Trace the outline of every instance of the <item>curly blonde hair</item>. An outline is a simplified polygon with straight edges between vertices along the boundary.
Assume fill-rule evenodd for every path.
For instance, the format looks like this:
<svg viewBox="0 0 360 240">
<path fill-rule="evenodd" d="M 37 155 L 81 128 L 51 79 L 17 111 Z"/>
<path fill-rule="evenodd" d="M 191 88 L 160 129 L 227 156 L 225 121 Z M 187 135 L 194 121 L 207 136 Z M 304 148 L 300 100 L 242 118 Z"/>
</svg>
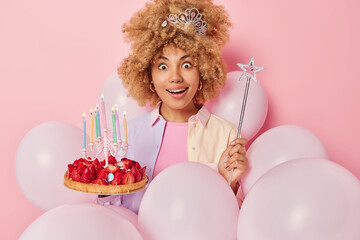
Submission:
<svg viewBox="0 0 360 240">
<path fill-rule="evenodd" d="M 151 64 L 156 56 L 161 53 L 164 47 L 172 45 L 183 50 L 193 58 L 196 65 L 199 69 L 202 88 L 195 96 L 195 103 L 201 104 L 215 97 L 219 92 L 219 88 L 225 86 L 226 76 L 226 65 L 221 55 L 221 48 L 228 42 L 229 38 L 228 30 L 231 25 L 227 12 L 222 6 L 214 5 L 212 0 L 154 0 L 147 3 L 145 8 L 135 13 L 128 23 L 125 23 L 122 30 L 125 35 L 125 39 L 131 43 L 131 53 L 122 63 L 118 69 L 118 74 L 124 85 L 128 90 L 129 95 L 133 98 L 142 106 L 148 103 L 153 106 L 160 100 L 157 94 L 151 91 L 149 87 L 152 80 L 151 73 Z M 190 24 L 185 28 L 181 28 L 177 25 L 167 24 L 165 27 L 161 26 L 171 13 L 178 14 L 188 8 L 197 8 L 202 16 L 202 20 L 207 21 L 206 32 L 206 36 L 195 32 L 194 25 Z"/>
</svg>

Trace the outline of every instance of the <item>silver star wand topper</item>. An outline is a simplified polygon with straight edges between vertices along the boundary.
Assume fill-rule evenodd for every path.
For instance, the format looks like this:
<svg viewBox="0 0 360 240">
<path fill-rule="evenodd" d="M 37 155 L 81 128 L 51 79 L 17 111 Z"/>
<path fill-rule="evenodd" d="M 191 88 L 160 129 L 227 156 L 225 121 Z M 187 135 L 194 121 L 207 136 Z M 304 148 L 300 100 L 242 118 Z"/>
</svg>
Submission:
<svg viewBox="0 0 360 240">
<path fill-rule="evenodd" d="M 249 88 L 251 79 L 255 82 L 257 82 L 256 73 L 264 69 L 265 68 L 261 67 L 255 66 L 254 61 L 254 57 L 252 57 L 247 65 L 243 64 L 237 64 L 242 70 L 243 72 L 239 80 L 240 81 L 246 78 L 246 85 L 244 94 L 243 99 L 242 106 L 239 123 L 238 125 L 237 138 L 241 137 L 240 136 L 245 111 Z M 231 182 L 233 173 L 233 169 L 231 169 L 231 170 L 228 182 L 230 186 Z"/>
</svg>

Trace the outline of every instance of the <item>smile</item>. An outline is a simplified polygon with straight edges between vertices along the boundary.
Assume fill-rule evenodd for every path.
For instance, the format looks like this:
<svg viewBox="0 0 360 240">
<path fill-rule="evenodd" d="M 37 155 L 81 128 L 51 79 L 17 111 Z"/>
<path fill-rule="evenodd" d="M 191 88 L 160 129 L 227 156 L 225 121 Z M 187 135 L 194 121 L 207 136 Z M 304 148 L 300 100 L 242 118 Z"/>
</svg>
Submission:
<svg viewBox="0 0 360 240">
<path fill-rule="evenodd" d="M 172 90 L 166 89 L 166 91 L 172 94 L 180 94 L 184 92 L 189 88 L 187 86 L 186 88 L 178 89 L 174 89 Z"/>
</svg>

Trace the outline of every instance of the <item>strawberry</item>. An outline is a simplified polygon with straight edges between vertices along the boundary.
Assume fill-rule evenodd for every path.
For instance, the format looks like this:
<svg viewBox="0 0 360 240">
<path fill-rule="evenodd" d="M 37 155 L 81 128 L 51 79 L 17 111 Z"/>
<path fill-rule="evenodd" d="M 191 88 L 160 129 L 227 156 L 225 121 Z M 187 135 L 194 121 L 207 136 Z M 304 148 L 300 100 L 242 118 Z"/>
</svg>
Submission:
<svg viewBox="0 0 360 240">
<path fill-rule="evenodd" d="M 80 180 L 80 182 L 85 183 L 90 183 L 92 182 L 92 178 L 91 177 L 89 168 L 86 168 L 82 174 Z"/>
<path fill-rule="evenodd" d="M 135 162 L 134 166 L 139 170 L 140 168 L 141 170 L 141 164 L 140 166 L 139 162 Z"/>
<path fill-rule="evenodd" d="M 70 178 L 72 172 L 74 168 L 75 168 L 73 164 L 68 164 L 68 177 Z"/>
<path fill-rule="evenodd" d="M 93 162 L 89 157 L 89 160 L 85 159 L 84 158 L 83 162 L 85 165 L 86 166 L 90 166 Z"/>
<path fill-rule="evenodd" d="M 75 181 L 79 182 L 80 181 L 81 175 L 78 170 L 79 169 L 75 168 L 72 170 L 71 177 L 71 178 L 74 182 Z"/>
<path fill-rule="evenodd" d="M 82 174 L 84 171 L 86 167 L 84 163 L 85 162 L 79 162 L 78 165 L 77 169 L 78 169 L 80 174 Z"/>
<path fill-rule="evenodd" d="M 97 165 L 97 176 L 99 174 L 102 169 L 104 169 L 104 167 L 99 165 Z"/>
<path fill-rule="evenodd" d="M 73 165 L 76 167 L 78 167 L 78 164 L 81 162 L 83 162 L 83 159 L 81 158 L 76 160 L 73 162 Z"/>
<path fill-rule="evenodd" d="M 111 155 L 108 157 L 108 164 L 112 165 L 116 165 L 117 162 L 115 157 Z"/>
<path fill-rule="evenodd" d="M 91 164 L 88 168 L 90 172 L 90 175 L 92 179 L 93 180 L 97 178 L 97 165 L 93 164 Z"/>
<path fill-rule="evenodd" d="M 134 166 L 131 168 L 131 172 L 134 176 L 135 180 L 135 182 L 139 182 L 141 180 L 142 176 L 138 169 Z"/>
<path fill-rule="evenodd" d="M 146 173 L 146 166 L 145 166 L 138 171 L 141 173 L 141 177 L 144 178 Z"/>
<path fill-rule="evenodd" d="M 97 158 L 93 161 L 93 165 L 94 164 L 98 166 L 100 165 L 99 160 Z"/>
<path fill-rule="evenodd" d="M 105 164 L 105 160 L 101 161 L 100 160 L 100 165 L 103 166 L 105 166 L 106 162 Z"/>
<path fill-rule="evenodd" d="M 120 184 L 122 180 L 122 174 L 120 172 L 116 172 L 114 176 L 114 178 L 111 182 L 110 184 L 113 185 L 120 185 Z"/>
<path fill-rule="evenodd" d="M 133 174 L 132 175 L 131 171 L 127 171 L 122 179 L 121 184 L 130 184 L 135 182 L 135 178 Z"/>
<path fill-rule="evenodd" d="M 111 173 L 115 173 L 120 171 L 120 168 L 117 166 L 110 165 L 106 167 L 106 170 Z"/>
<path fill-rule="evenodd" d="M 102 169 L 99 173 L 97 177 L 97 178 L 108 179 L 108 173 L 109 173 L 106 169 Z"/>
<path fill-rule="evenodd" d="M 133 165 L 133 161 L 126 158 L 123 158 L 118 164 L 122 165 L 121 166 L 121 168 L 130 169 L 131 169 L 131 168 Z"/>
<path fill-rule="evenodd" d="M 94 184 L 103 185 L 108 185 L 108 183 L 105 179 L 99 178 L 95 179 L 92 183 Z"/>
</svg>

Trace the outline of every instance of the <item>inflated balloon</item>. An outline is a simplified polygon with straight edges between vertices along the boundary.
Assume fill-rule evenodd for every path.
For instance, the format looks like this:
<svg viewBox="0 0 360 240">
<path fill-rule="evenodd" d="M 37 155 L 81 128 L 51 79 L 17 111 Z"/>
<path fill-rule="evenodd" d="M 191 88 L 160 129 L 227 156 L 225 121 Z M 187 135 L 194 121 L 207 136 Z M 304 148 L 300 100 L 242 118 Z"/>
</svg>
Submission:
<svg viewBox="0 0 360 240">
<path fill-rule="evenodd" d="M 106 208 L 110 209 L 120 215 L 124 218 L 125 218 L 129 221 L 130 221 L 133 226 L 135 226 L 139 231 L 140 229 L 138 225 L 138 218 L 137 214 L 130 210 L 124 207 L 112 205 L 107 205 Z"/>
<path fill-rule="evenodd" d="M 158 174 L 150 184 L 141 202 L 138 217 L 139 225 L 147 239 L 165 240 L 172 239 L 205 239 L 209 240 L 228 239 L 236 239 L 236 226 L 239 209 L 235 195 L 222 176 L 210 168 L 200 163 L 188 162 L 182 162 L 173 165 Z"/>
<path fill-rule="evenodd" d="M 284 125 L 278 127 L 272 128 L 261 135 L 252 143 L 247 152 L 247 156 L 249 161 L 249 170 L 244 175 L 242 179 L 242 185 L 244 193 L 246 194 L 260 177 L 273 167 L 286 161 L 301 158 L 320 158 L 327 159 L 328 157 L 325 147 L 319 139 L 310 131 L 298 126 L 290 125 Z"/>
<path fill-rule="evenodd" d="M 131 222 L 124 217 L 114 211 L 103 206 L 92 204 L 76 204 L 74 205 L 65 205 L 57 207 L 45 213 L 32 223 L 22 234 L 19 239 L 24 240 L 31 240 L 35 239 L 40 240 L 46 240 L 50 239 L 54 240 L 75 239 L 107 239 L 132 240 L 143 239 L 136 227 L 131 224 Z"/>
<path fill-rule="evenodd" d="M 94 202 L 97 195 L 83 193 L 68 189 L 64 185 L 64 175 L 67 169 L 67 164 L 71 163 L 81 156 L 82 140 L 82 130 L 72 125 L 62 122 L 47 122 L 35 127 L 26 134 L 19 145 L 17 150 L 15 162 L 15 170 L 17 181 L 22 192 L 29 201 L 38 208 L 44 211 L 48 210 L 54 207 L 69 203 Z"/>
<path fill-rule="evenodd" d="M 253 187 L 244 200 L 239 214 L 237 240 L 277 240 L 281 239 L 304 240 L 317 240 L 321 239 L 332 240 L 360 240 L 360 183 L 358 179 L 343 167 L 333 162 L 323 159 L 298 159 L 278 165 L 266 173 Z"/>
<path fill-rule="evenodd" d="M 238 81 L 243 73 L 240 71 L 234 71 L 227 74 L 227 81 L 225 86 L 221 91 L 219 96 L 215 99 L 205 105 L 211 110 L 211 112 L 229 121 L 235 125 L 238 126 L 245 88 L 246 84 L 246 80 Z M 251 81 L 249 89 L 248 95 L 241 132 L 241 136 L 249 140 L 256 135 L 256 134 L 261 128 L 266 118 L 268 107 L 268 100 L 265 91 L 258 80 L 258 82 Z"/>
<path fill-rule="evenodd" d="M 107 116 L 111 116 L 112 112 L 111 112 L 113 105 L 117 104 L 119 110 L 119 114 L 122 115 L 123 111 L 126 111 L 126 115 L 127 121 L 142 114 L 150 110 L 145 107 L 140 107 L 135 100 L 127 96 L 128 92 L 124 87 L 121 80 L 118 76 L 116 72 L 113 72 L 110 76 L 104 83 L 101 90 L 101 93 L 104 94 L 104 99 L 106 110 Z M 110 117 L 107 117 L 107 127 L 112 126 L 111 119 Z"/>
</svg>

